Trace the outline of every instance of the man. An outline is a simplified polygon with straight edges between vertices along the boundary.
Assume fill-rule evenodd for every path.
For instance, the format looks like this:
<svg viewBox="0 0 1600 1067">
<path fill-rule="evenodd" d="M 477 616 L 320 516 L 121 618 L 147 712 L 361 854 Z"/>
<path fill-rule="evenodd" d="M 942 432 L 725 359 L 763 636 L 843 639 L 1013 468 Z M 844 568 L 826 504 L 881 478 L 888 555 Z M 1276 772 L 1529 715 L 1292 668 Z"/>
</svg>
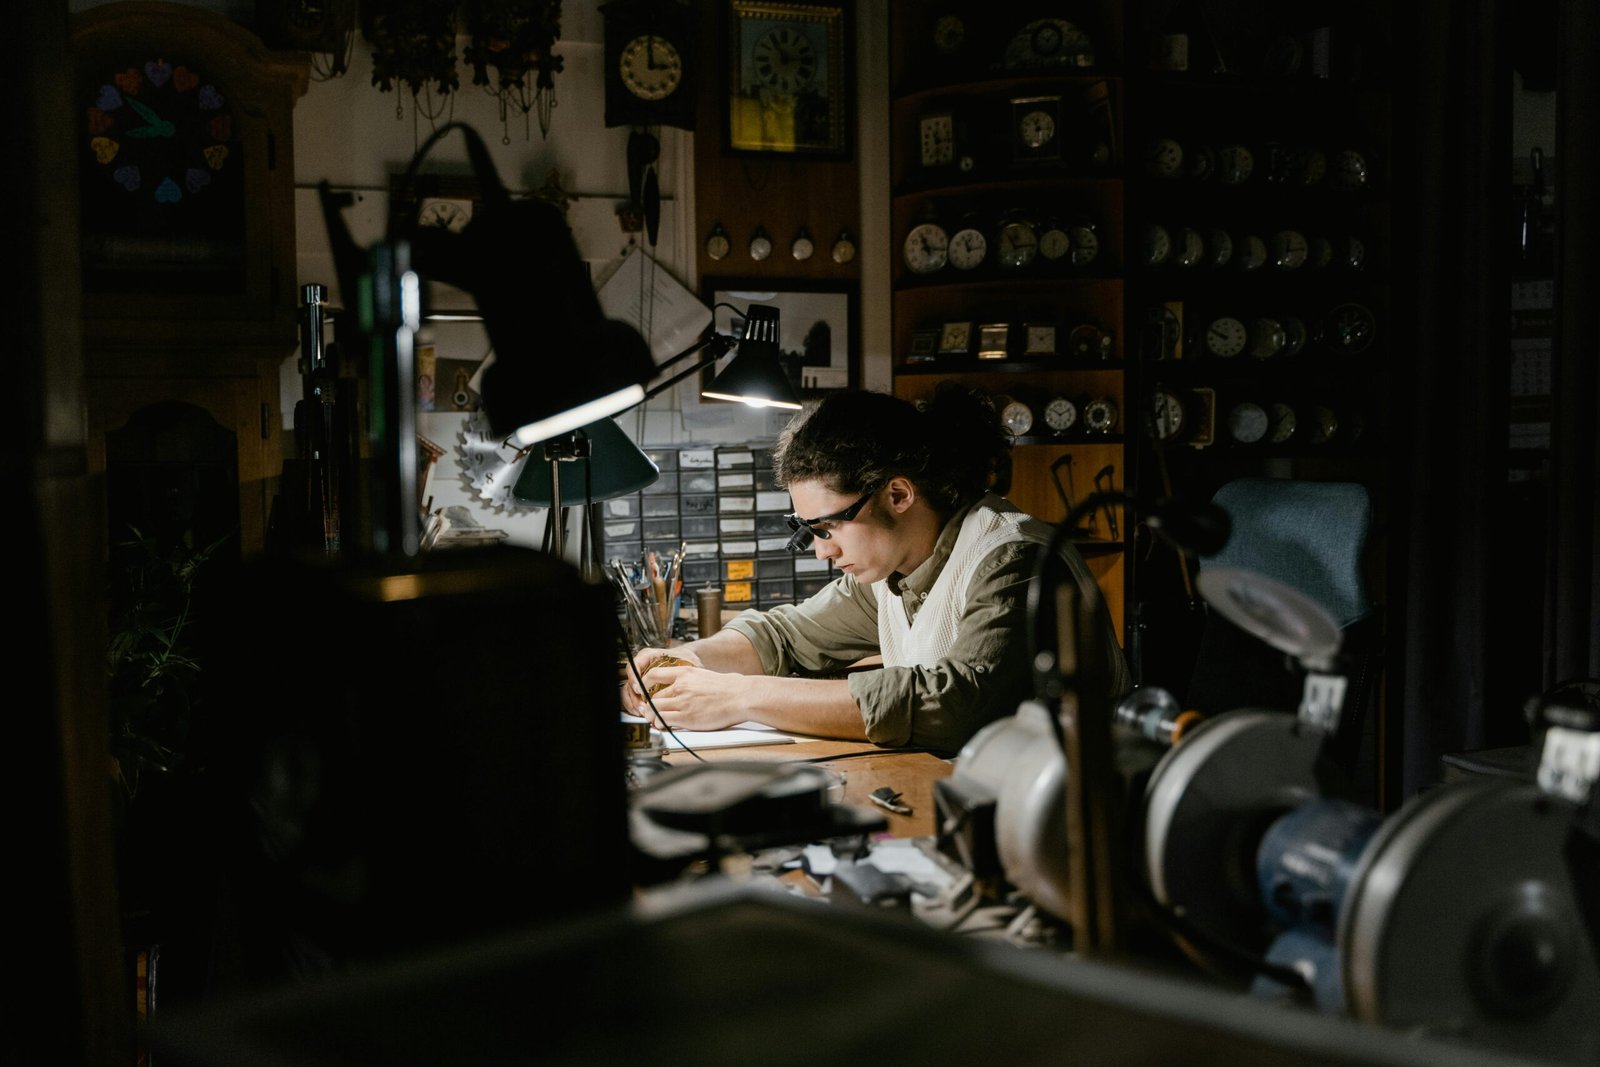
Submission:
<svg viewBox="0 0 1600 1067">
<path fill-rule="evenodd" d="M 651 712 L 635 679 L 624 685 L 625 710 L 679 730 L 715 730 L 754 720 L 785 731 L 955 753 L 983 725 L 1009 714 L 1032 693 L 1033 640 L 1027 625 L 1027 588 L 1053 527 L 1024 514 L 989 489 L 1008 480 L 1010 442 L 986 399 L 947 382 L 924 407 L 883 393 L 849 391 L 832 394 L 794 420 L 780 437 L 774 456 L 776 474 L 794 502 L 791 547 L 831 561 L 842 576 L 804 603 L 742 613 L 714 635 L 668 650 L 644 649 L 636 657 L 646 688 L 656 688 Z M 1082 559 L 1068 543 L 1061 556 L 1091 608 L 1104 661 L 1099 672 L 1115 696 L 1129 689 L 1129 677 L 1098 588 Z M 877 654 L 884 667 L 832 678 L 794 676 L 834 673 Z M 657 663 L 669 653 L 683 664 Z"/>
</svg>

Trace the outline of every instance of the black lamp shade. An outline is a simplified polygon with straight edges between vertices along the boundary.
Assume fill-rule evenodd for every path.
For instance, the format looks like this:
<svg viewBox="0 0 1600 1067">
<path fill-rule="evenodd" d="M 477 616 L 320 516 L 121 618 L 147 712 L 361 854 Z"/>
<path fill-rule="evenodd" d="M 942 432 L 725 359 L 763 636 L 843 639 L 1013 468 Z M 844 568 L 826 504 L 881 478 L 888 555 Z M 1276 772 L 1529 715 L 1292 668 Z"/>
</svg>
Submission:
<svg viewBox="0 0 1600 1067">
<path fill-rule="evenodd" d="M 608 500 L 639 491 L 659 480 L 659 467 L 609 418 L 602 418 L 579 429 L 576 434 L 587 439 L 590 456 L 556 463 L 559 474 L 559 498 L 565 506 Z M 511 494 L 519 504 L 537 507 L 549 507 L 553 505 L 551 463 L 545 459 L 541 449 L 535 448 L 529 453 Z"/>
<path fill-rule="evenodd" d="M 739 344 L 737 356 L 702 391 L 702 396 L 713 399 L 738 401 L 755 406 L 771 406 L 798 410 L 801 406 L 800 399 L 779 360 L 780 350 L 778 344 L 779 311 L 771 305 L 751 304 L 747 310 L 744 335 Z"/>
</svg>

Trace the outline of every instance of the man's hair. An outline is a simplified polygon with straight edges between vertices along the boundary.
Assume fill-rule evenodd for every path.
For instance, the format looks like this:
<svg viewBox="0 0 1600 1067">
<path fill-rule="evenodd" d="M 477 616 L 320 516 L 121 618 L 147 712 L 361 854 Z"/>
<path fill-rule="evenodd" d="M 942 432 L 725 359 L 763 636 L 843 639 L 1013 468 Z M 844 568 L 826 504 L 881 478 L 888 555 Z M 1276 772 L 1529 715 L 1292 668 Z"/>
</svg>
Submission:
<svg viewBox="0 0 1600 1067">
<path fill-rule="evenodd" d="M 817 480 L 835 492 L 851 495 L 875 491 L 897 475 L 907 477 L 938 512 L 949 515 L 989 491 L 1004 493 L 1009 487 L 1011 442 L 986 396 L 952 382 L 941 383 L 928 400 L 916 403 L 881 392 L 851 390 L 831 393 L 796 416 L 779 436 L 773 458 L 778 485 L 783 488 L 800 481 Z"/>
</svg>

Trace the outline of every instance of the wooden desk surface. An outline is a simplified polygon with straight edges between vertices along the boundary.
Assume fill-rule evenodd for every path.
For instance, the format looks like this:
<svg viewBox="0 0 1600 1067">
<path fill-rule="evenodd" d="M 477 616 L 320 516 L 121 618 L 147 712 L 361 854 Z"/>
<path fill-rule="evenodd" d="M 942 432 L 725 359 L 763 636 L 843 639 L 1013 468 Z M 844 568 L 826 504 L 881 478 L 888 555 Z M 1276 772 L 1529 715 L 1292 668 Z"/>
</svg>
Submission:
<svg viewBox="0 0 1600 1067">
<path fill-rule="evenodd" d="M 888 835 L 896 837 L 932 836 L 936 831 L 936 813 L 933 793 L 934 783 L 952 773 L 953 764 L 928 753 L 881 748 L 868 742 L 808 739 L 789 744 L 760 745 L 702 750 L 699 754 L 708 761 L 790 762 L 803 761 L 845 774 L 846 783 L 844 803 L 868 809 L 888 818 Z M 871 791 L 886 785 L 903 794 L 901 800 L 913 810 L 909 816 L 885 811 L 867 799 Z M 680 767 L 694 758 L 678 751 L 667 756 L 668 762 Z"/>
</svg>

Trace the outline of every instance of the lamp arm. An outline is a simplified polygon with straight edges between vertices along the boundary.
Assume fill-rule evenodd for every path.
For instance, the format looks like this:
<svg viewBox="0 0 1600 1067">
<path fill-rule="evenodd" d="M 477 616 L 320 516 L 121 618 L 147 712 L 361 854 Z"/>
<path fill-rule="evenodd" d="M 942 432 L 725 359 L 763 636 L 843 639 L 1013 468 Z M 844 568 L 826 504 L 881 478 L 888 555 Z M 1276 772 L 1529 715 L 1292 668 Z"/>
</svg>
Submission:
<svg viewBox="0 0 1600 1067">
<path fill-rule="evenodd" d="M 737 338 L 717 333 L 711 333 L 686 349 L 662 363 L 657 369 L 662 370 L 675 364 L 702 350 L 708 350 L 708 354 L 688 368 L 679 372 L 648 390 L 640 402 L 648 401 L 689 376 L 722 358 L 737 342 Z"/>
</svg>

